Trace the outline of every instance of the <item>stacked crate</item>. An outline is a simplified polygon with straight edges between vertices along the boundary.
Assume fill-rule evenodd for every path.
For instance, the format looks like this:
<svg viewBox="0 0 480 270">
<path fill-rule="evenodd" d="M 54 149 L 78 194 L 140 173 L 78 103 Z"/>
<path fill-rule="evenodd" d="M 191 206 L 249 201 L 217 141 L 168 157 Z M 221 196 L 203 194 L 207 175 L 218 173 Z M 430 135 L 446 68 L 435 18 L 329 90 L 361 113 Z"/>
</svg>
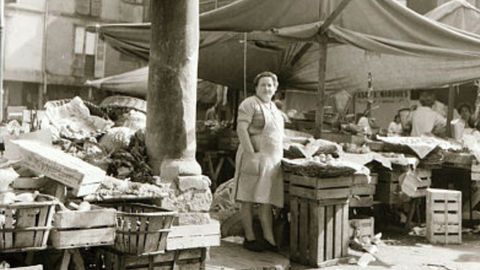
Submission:
<svg viewBox="0 0 480 270">
<path fill-rule="evenodd" d="M 350 238 L 356 238 L 361 240 L 366 237 L 372 239 L 374 236 L 374 218 L 372 217 L 368 217 L 370 218 L 354 219 L 349 220 L 350 226 Z"/>
<path fill-rule="evenodd" d="M 378 174 L 372 173 L 369 177 L 365 175 L 361 174 L 354 174 L 353 177 L 352 196 L 349 201 L 349 206 L 354 208 L 359 207 L 370 207 L 373 205 L 375 190 L 376 192 L 376 186 L 378 182 Z"/>
<path fill-rule="evenodd" d="M 375 200 L 385 204 L 397 204 L 402 202 L 400 181 L 399 179 L 401 175 L 405 173 L 405 170 L 395 168 L 392 170 L 387 170 L 383 169 L 378 171 L 378 182 L 376 186 L 376 190 L 374 198 Z"/>
<path fill-rule="evenodd" d="M 405 179 L 402 185 L 402 191 L 407 195 L 412 198 L 416 198 L 425 197 L 426 195 L 427 188 L 429 188 L 431 184 L 431 177 L 432 173 L 430 169 L 418 168 L 415 171 L 416 179 L 411 178 L 408 180 Z"/>
<path fill-rule="evenodd" d="M 284 175 L 288 180 L 290 184 L 289 188 L 291 221 L 290 228 L 290 258 L 294 261 L 307 265 L 318 267 L 322 267 L 330 265 L 339 259 L 347 255 L 348 247 L 349 228 L 348 213 L 348 199 L 351 194 L 352 176 L 345 176 L 328 178 L 310 177 L 291 174 Z"/>
<path fill-rule="evenodd" d="M 427 238 L 431 243 L 452 244 L 460 244 L 462 241 L 462 213 L 461 192 L 457 191 L 438 189 L 427 189 L 427 234 Z"/>
</svg>

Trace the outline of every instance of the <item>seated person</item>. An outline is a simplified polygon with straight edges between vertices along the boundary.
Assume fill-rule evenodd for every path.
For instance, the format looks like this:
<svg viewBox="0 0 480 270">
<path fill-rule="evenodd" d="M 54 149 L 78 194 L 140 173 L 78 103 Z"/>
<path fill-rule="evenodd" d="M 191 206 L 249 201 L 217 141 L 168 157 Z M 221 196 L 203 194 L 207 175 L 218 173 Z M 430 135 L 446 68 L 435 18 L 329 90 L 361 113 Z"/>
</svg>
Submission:
<svg viewBox="0 0 480 270">
<path fill-rule="evenodd" d="M 425 91 L 421 93 L 419 101 L 421 106 L 417 107 L 416 110 L 411 113 L 411 136 L 431 135 L 431 134 L 439 136 L 445 136 L 446 118 L 436 111 L 432 109 L 435 99 L 431 99 L 432 95 L 429 91 Z"/>
</svg>

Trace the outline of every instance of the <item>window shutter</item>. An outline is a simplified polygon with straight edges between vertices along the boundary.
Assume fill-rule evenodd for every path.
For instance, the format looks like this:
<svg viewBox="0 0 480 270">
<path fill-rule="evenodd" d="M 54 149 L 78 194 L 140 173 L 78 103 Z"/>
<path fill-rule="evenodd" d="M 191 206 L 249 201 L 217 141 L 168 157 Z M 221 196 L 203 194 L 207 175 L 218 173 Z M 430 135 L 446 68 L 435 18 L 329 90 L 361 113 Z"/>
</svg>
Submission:
<svg viewBox="0 0 480 270">
<path fill-rule="evenodd" d="M 84 71 L 85 63 L 85 56 L 82 54 L 74 54 L 74 60 L 72 66 L 72 75 L 76 77 L 83 77 L 85 73 Z"/>
<path fill-rule="evenodd" d="M 75 3 L 75 9 L 76 13 L 83 15 L 90 15 L 90 7 L 91 3 L 90 0 L 76 0 Z"/>
<path fill-rule="evenodd" d="M 101 15 L 102 5 L 102 0 L 91 0 L 91 16 L 98 17 Z"/>
</svg>

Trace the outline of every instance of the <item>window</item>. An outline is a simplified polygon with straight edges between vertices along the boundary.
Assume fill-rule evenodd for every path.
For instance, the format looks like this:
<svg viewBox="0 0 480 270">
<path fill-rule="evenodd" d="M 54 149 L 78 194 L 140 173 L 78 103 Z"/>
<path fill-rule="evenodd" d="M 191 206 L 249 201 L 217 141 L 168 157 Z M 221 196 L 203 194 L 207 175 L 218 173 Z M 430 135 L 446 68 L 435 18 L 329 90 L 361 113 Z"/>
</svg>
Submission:
<svg viewBox="0 0 480 270">
<path fill-rule="evenodd" d="M 101 15 L 102 1 L 103 0 L 76 0 L 75 3 L 75 9 L 78 14 L 87 16 L 98 17 Z"/>
<path fill-rule="evenodd" d="M 74 49 L 74 58 L 72 66 L 72 72 L 73 76 L 80 77 L 88 76 L 93 78 L 95 69 L 95 54 L 97 43 L 97 33 L 86 32 L 85 27 L 83 26 L 75 26 Z"/>
</svg>

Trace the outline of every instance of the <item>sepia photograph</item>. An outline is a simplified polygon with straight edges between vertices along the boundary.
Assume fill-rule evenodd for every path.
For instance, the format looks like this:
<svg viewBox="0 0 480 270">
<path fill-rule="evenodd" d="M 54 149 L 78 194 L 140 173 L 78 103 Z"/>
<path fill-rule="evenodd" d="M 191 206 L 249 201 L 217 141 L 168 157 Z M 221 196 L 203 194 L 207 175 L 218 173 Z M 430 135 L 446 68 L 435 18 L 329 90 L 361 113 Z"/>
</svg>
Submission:
<svg viewBox="0 0 480 270">
<path fill-rule="evenodd" d="M 0 270 L 468 270 L 480 270 L 480 0 L 0 0 Z"/>
</svg>

